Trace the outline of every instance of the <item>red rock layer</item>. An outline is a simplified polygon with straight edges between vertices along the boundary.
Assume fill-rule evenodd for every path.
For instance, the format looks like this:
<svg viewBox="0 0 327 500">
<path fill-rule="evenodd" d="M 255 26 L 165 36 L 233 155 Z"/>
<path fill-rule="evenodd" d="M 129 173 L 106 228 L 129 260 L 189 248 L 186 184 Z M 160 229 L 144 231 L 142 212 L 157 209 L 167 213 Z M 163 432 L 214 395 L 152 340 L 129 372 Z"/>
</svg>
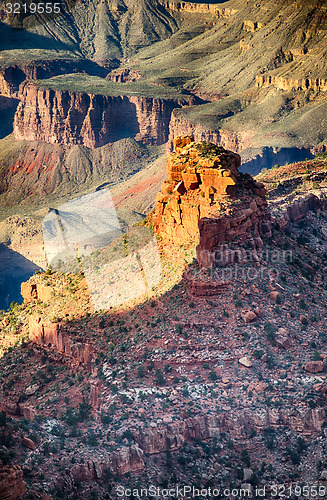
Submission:
<svg viewBox="0 0 327 500">
<path fill-rule="evenodd" d="M 0 466 L 0 500 L 19 500 L 26 491 L 26 485 L 23 479 L 23 471 L 17 466 Z"/>
<path fill-rule="evenodd" d="M 54 144 L 76 145 L 80 144 L 90 148 L 98 147 L 123 137 L 132 136 L 137 140 L 145 144 L 159 145 L 167 142 L 171 113 L 174 108 L 192 104 L 194 97 L 183 100 L 154 98 L 138 96 L 106 96 L 47 89 L 39 87 L 34 82 L 26 81 L 21 85 L 20 92 L 21 101 L 16 112 L 14 122 L 14 134 L 16 139 L 42 141 Z"/>
<path fill-rule="evenodd" d="M 16 64 L 6 67 L 0 68 L 0 95 L 17 98 L 18 96 L 19 86 L 25 79 L 30 80 L 49 78 L 61 74 L 69 73 L 84 72 L 85 70 L 91 74 L 96 74 L 100 76 L 105 76 L 109 70 L 100 67 L 96 64 L 82 59 L 70 60 L 64 60 L 27 61 L 24 63 Z"/>
<path fill-rule="evenodd" d="M 78 342 L 77 340 L 71 338 L 68 334 L 64 332 L 60 324 L 51 322 L 43 319 L 38 314 L 33 314 L 29 319 L 29 339 L 39 345 L 56 351 L 71 359 L 71 365 L 77 367 L 82 365 L 91 372 L 94 354 L 94 349 L 91 343 L 82 341 Z"/>
<path fill-rule="evenodd" d="M 168 180 L 164 182 L 161 191 L 157 194 L 155 213 L 152 219 L 155 230 L 160 236 L 164 244 L 181 244 L 198 240 L 197 256 L 200 267 L 222 266 L 244 260 L 246 256 L 239 247 L 239 243 L 249 242 L 254 250 L 262 248 L 261 235 L 270 235 L 270 218 L 267 212 L 267 202 L 263 185 L 254 181 L 250 175 L 238 172 L 241 161 L 239 155 L 207 142 L 194 142 L 193 137 L 187 137 L 177 137 L 174 141 L 175 151 L 168 159 Z"/>
</svg>

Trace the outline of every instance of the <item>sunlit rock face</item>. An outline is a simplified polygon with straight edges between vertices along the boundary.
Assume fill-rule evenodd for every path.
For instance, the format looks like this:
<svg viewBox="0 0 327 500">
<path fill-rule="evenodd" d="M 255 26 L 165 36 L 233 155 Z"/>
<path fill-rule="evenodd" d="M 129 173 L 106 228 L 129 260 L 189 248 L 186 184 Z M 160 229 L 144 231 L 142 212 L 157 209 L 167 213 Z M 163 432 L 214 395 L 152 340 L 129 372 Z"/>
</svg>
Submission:
<svg viewBox="0 0 327 500">
<path fill-rule="evenodd" d="M 154 228 L 165 244 L 181 244 L 193 241 L 198 242 L 197 257 L 201 267 L 209 267 L 229 264 L 236 260 L 241 261 L 242 257 L 239 250 L 225 253 L 226 244 L 233 246 L 245 241 L 250 241 L 255 249 L 262 246 L 261 235 L 270 235 L 270 224 L 264 186 L 254 180 L 250 175 L 239 172 L 241 161 L 239 155 L 206 141 L 195 142 L 190 135 L 174 139 L 174 151 L 168 159 L 167 178 L 157 196 L 155 213 L 153 219 Z"/>
</svg>

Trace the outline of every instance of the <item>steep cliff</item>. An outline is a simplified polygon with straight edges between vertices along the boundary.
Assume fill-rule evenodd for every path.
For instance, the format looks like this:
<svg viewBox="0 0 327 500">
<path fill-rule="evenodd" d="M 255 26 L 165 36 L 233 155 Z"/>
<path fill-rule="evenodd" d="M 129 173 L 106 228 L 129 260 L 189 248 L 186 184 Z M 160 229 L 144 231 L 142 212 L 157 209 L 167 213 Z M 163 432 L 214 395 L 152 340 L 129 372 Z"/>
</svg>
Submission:
<svg viewBox="0 0 327 500">
<path fill-rule="evenodd" d="M 82 144 L 91 149 L 122 138 L 131 136 L 145 144 L 164 144 L 167 140 L 171 113 L 174 108 L 184 106 L 194 102 L 194 98 L 176 99 L 167 99 L 129 95 L 100 95 L 48 89 L 28 81 L 22 84 L 20 91 L 21 101 L 16 112 L 14 122 L 14 133 L 16 139 L 34 140 L 57 144 L 73 145 Z"/>
<path fill-rule="evenodd" d="M 217 127 L 217 129 L 206 128 L 205 124 L 201 123 L 201 118 L 199 121 L 190 119 L 188 120 L 187 114 L 175 112 L 173 112 L 170 123 L 169 130 L 168 147 L 171 152 L 173 149 L 173 143 L 174 137 L 188 135 L 193 136 L 196 141 L 208 141 L 227 149 L 231 150 L 237 153 L 241 153 L 241 151 L 252 147 L 252 141 L 254 133 L 253 130 L 235 131 Z"/>
<path fill-rule="evenodd" d="M 323 78 L 295 78 L 289 77 L 289 78 L 272 74 L 265 74 L 263 75 L 258 75 L 256 78 L 256 86 L 260 88 L 265 87 L 273 86 L 278 89 L 285 90 L 294 90 L 296 91 L 301 90 L 306 91 L 310 90 L 316 92 L 327 92 L 327 79 Z"/>
<path fill-rule="evenodd" d="M 257 183 L 247 174 L 241 174 L 238 170 L 241 161 L 238 155 L 208 142 L 194 142 L 193 137 L 177 137 L 174 141 L 175 152 L 168 158 L 167 179 L 157 196 L 155 213 L 152 219 L 156 231 L 165 244 L 184 244 L 199 237 L 199 244 L 197 248 L 197 256 L 200 267 L 222 266 L 243 260 L 242 252 L 238 248 L 239 243 L 252 242 L 254 248 L 260 249 L 263 245 L 260 235 L 270 236 L 270 224 L 263 184 Z"/>
</svg>

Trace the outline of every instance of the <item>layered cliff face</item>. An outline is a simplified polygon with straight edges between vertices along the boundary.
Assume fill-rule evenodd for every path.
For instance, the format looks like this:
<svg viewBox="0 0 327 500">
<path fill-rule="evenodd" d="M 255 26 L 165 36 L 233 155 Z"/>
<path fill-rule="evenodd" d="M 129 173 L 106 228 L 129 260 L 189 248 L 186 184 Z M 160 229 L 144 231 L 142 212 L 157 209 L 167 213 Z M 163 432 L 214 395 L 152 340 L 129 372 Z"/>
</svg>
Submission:
<svg viewBox="0 0 327 500">
<path fill-rule="evenodd" d="M 272 86 L 276 88 L 281 90 L 292 91 L 304 91 L 323 92 L 327 91 L 327 78 L 299 78 L 285 77 L 272 74 L 265 74 L 263 75 L 258 75 L 256 78 L 256 86 L 260 88 Z"/>
<path fill-rule="evenodd" d="M 186 135 L 190 135 L 197 141 L 208 141 L 227 149 L 240 153 L 244 150 L 251 148 L 253 144 L 254 131 L 252 130 L 237 131 L 227 130 L 223 128 L 216 130 L 207 128 L 201 123 L 187 119 L 187 114 L 185 117 L 183 113 L 178 113 L 177 110 L 172 113 L 169 129 L 168 148 L 172 152 L 174 148 L 174 137 Z"/>
<path fill-rule="evenodd" d="M 15 138 L 19 140 L 34 140 L 57 144 L 73 145 L 80 144 L 90 148 L 95 148 L 122 138 L 133 136 L 136 140 L 146 144 L 164 144 L 167 140 L 171 113 L 174 108 L 190 104 L 193 99 L 167 99 L 127 95 L 117 96 L 97 95 L 67 91 L 55 90 L 43 88 L 31 82 L 24 82 L 20 89 L 21 101 L 16 112 L 14 122 L 14 130 Z"/>
<path fill-rule="evenodd" d="M 242 252 L 237 249 L 239 244 L 251 241 L 253 248 L 261 249 L 262 245 L 261 235 L 270 236 L 270 218 L 267 211 L 267 203 L 263 185 L 254 181 L 250 175 L 238 172 L 241 161 L 239 155 L 207 142 L 194 142 L 193 137 L 177 137 L 174 141 L 175 152 L 169 157 L 167 170 L 168 176 L 156 198 L 156 209 L 152 220 L 156 231 L 165 244 L 183 244 L 199 238 L 199 244 L 197 248 L 197 255 L 200 267 L 222 266 L 242 261 Z M 226 253 L 226 245 L 233 247 Z"/>
<path fill-rule="evenodd" d="M 210 14 L 218 18 L 227 18 L 237 13 L 238 11 L 237 9 L 229 8 L 225 8 L 218 5 L 207 3 L 188 2 L 180 1 L 160 0 L 160 2 L 168 11 L 186 13 L 206 14 Z"/>
</svg>

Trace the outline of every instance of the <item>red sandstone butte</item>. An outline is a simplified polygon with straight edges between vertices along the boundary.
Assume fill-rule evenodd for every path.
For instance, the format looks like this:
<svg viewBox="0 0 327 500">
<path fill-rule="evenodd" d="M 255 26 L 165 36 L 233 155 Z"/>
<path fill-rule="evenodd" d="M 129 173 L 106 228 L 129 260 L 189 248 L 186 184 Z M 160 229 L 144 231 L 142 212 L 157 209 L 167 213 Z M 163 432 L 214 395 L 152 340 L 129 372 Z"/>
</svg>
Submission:
<svg viewBox="0 0 327 500">
<path fill-rule="evenodd" d="M 239 155 L 206 141 L 195 142 L 191 136 L 174 138 L 174 152 L 168 157 L 167 168 L 167 178 L 157 196 L 155 212 L 152 221 L 154 228 L 164 244 L 174 244 L 181 245 L 193 241 L 199 243 L 197 247 L 197 256 L 200 267 L 226 266 L 235 262 L 242 263 L 246 260 L 245 250 L 238 245 L 248 243 L 254 255 L 263 247 L 261 236 L 271 236 L 270 216 L 267 210 L 266 192 L 263 185 L 255 181 L 250 175 L 239 172 L 241 160 Z"/>
</svg>

